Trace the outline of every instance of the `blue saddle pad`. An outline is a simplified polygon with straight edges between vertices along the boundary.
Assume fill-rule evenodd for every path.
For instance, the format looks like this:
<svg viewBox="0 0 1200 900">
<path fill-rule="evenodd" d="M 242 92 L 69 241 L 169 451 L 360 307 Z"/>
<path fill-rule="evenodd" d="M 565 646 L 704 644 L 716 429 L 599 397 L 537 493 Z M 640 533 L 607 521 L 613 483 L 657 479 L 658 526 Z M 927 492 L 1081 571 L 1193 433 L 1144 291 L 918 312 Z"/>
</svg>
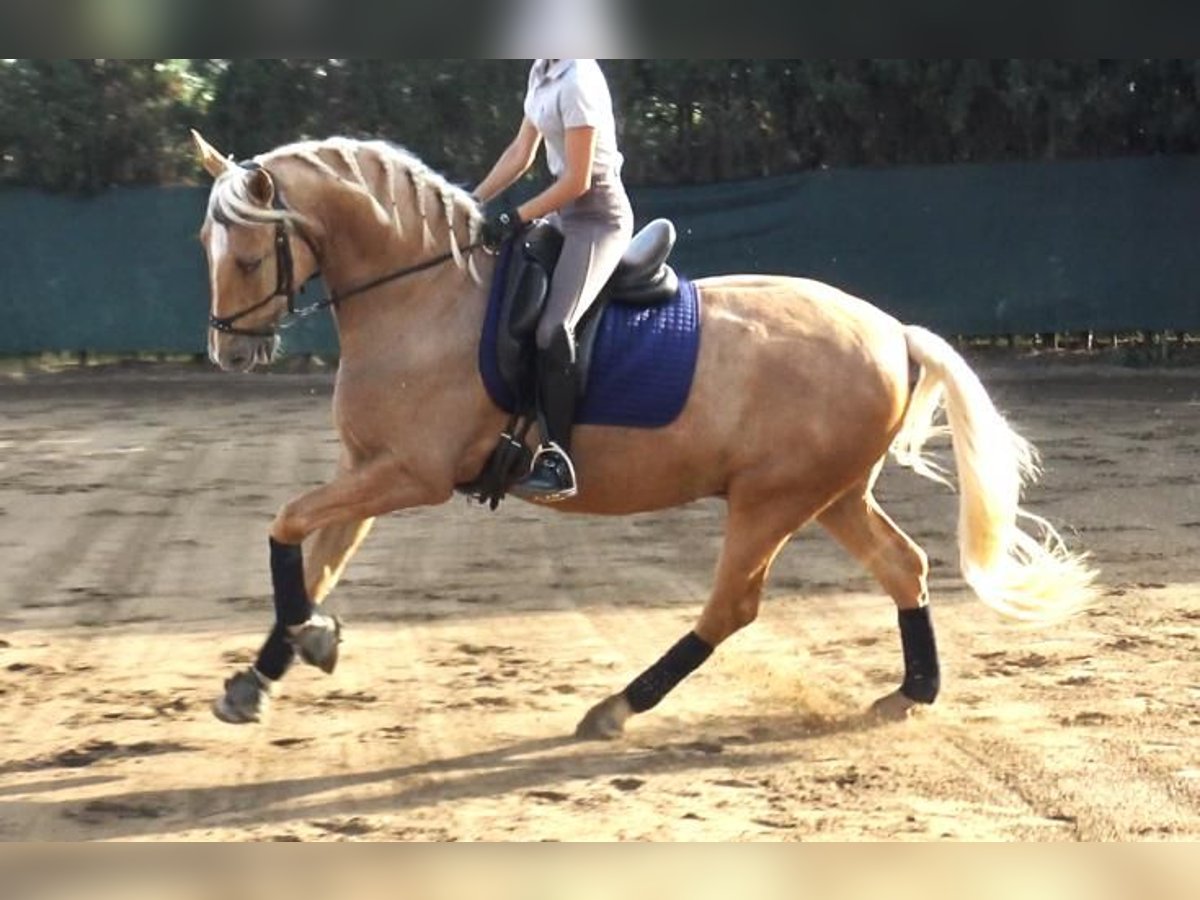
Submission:
<svg viewBox="0 0 1200 900">
<path fill-rule="evenodd" d="M 593 347 L 587 388 L 576 414 L 576 424 L 647 428 L 657 428 L 671 424 L 683 410 L 690 393 L 698 357 L 700 333 L 699 295 L 692 281 L 681 278 L 679 290 L 673 298 L 655 306 L 641 307 L 612 302 L 604 310 Z M 500 375 L 496 362 L 496 337 L 499 321 L 505 266 L 500 266 L 491 297 L 480 346 L 479 361 L 481 376 L 494 403 L 506 412 L 514 412 L 516 400 Z"/>
</svg>

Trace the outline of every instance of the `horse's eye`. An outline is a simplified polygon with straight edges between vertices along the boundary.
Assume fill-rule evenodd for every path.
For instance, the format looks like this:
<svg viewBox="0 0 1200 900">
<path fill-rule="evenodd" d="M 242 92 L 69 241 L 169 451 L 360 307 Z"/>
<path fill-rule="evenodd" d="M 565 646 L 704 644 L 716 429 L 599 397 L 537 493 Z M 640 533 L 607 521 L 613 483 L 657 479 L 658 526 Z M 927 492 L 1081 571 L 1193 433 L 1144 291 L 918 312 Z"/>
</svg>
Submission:
<svg viewBox="0 0 1200 900">
<path fill-rule="evenodd" d="M 236 262 L 238 267 L 243 274 L 250 275 L 258 271 L 261 267 L 266 257 L 261 257 L 253 260 L 239 259 Z"/>
</svg>

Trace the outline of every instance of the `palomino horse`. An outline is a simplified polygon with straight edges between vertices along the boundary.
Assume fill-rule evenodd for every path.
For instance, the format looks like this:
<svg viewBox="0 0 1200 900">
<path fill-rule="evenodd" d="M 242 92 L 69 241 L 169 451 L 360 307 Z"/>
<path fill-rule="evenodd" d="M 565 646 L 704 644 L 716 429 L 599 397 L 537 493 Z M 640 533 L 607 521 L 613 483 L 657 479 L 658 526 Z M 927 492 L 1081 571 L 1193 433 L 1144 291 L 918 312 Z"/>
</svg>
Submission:
<svg viewBox="0 0 1200 900">
<path fill-rule="evenodd" d="M 873 574 L 898 607 L 905 667 L 901 688 L 874 704 L 881 714 L 900 715 L 937 697 L 940 672 L 928 606 L 926 554 L 882 511 L 871 491 L 888 453 L 926 477 L 942 479 L 922 453 L 942 406 L 948 415 L 961 495 L 959 541 L 963 576 L 983 602 L 1009 617 L 1043 619 L 1069 614 L 1093 599 L 1093 571 L 1066 549 L 1051 525 L 1019 508 L 1021 489 L 1037 473 L 1034 449 L 1008 426 L 965 361 L 945 341 L 825 284 L 793 278 L 744 275 L 701 280 L 702 337 L 694 382 L 683 411 L 670 426 L 653 429 L 581 426 L 574 437 L 581 493 L 555 508 L 571 513 L 622 515 L 664 509 L 714 496 L 728 504 L 727 532 L 713 591 L 693 630 L 627 688 L 590 709 L 576 731 L 583 738 L 613 738 L 633 714 L 648 711 L 732 635 L 755 620 L 772 561 L 795 532 L 814 518 Z M 484 467 L 507 416 L 488 398 L 476 357 L 495 258 L 475 248 L 481 217 L 474 200 L 405 151 L 384 143 L 335 139 L 284 146 L 239 166 L 195 135 L 203 164 L 215 180 L 202 233 L 211 279 L 210 357 L 225 370 L 245 370 L 272 358 L 276 328 L 292 309 L 296 284 L 320 272 L 333 299 L 341 356 L 332 406 L 343 453 L 334 479 L 282 506 L 269 532 L 277 620 L 254 669 L 231 678 L 214 710 L 226 721 L 255 721 L 294 656 L 332 671 L 339 639 L 337 621 L 317 611 L 380 514 L 445 502 Z"/>
</svg>

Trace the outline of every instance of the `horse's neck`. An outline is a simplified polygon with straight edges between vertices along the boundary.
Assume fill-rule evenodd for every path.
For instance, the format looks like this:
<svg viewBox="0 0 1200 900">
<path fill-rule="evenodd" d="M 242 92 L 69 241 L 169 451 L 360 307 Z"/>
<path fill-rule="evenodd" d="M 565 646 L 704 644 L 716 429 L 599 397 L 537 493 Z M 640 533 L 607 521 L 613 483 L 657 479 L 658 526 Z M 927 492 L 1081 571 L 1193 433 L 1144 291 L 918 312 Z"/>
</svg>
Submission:
<svg viewBox="0 0 1200 900">
<path fill-rule="evenodd" d="M 483 252 L 473 252 L 479 283 L 453 257 L 427 270 L 387 282 L 340 303 L 335 313 L 341 356 L 333 412 L 343 437 L 365 454 L 382 447 L 404 448 L 406 453 L 458 460 L 477 439 L 477 432 L 487 427 L 480 412 L 487 409 L 487 396 L 477 370 L 478 349 L 495 262 Z M 402 229 L 366 210 L 362 198 L 343 191 L 325 194 L 312 209 L 322 227 L 326 287 L 340 297 L 393 271 L 433 260 L 450 250 L 449 227 L 443 218 L 427 232 L 421 219 L 409 214 Z M 455 218 L 461 246 L 467 244 L 465 211 Z"/>
<path fill-rule="evenodd" d="M 478 372 L 478 347 L 486 310 L 487 289 L 449 261 L 435 271 L 346 302 L 336 313 L 341 351 L 333 413 L 343 440 L 364 455 L 385 448 L 419 461 L 412 464 L 435 471 L 448 466 L 457 471 L 485 433 L 493 434 L 498 426 L 487 419 L 488 399 Z M 484 284 L 490 282 L 493 266 L 480 264 Z"/>
<path fill-rule="evenodd" d="M 486 298 L 493 268 L 492 261 L 476 251 L 476 262 L 483 284 L 478 283 L 451 259 L 431 270 L 385 284 L 365 294 L 345 300 L 335 314 L 343 368 L 384 370 L 416 376 L 446 374 L 451 367 L 474 367 L 478 344 L 486 311 Z M 348 287 L 329 285 L 336 294 Z M 374 276 L 363 276 L 360 284 L 383 273 L 376 272 Z M 443 251 L 427 251 L 434 257 Z"/>
</svg>

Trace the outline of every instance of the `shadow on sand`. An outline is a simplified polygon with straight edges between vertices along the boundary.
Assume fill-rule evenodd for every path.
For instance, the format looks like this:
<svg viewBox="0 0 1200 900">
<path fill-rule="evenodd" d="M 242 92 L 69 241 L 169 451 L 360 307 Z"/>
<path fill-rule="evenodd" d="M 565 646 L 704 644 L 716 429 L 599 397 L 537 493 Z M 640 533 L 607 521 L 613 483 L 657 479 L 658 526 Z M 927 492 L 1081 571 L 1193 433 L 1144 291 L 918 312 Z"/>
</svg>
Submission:
<svg viewBox="0 0 1200 900">
<path fill-rule="evenodd" d="M 837 717 L 815 717 L 811 715 L 726 717 L 714 722 L 708 732 L 725 737 L 660 741 L 664 728 L 614 743 L 584 743 L 567 736 L 529 739 L 478 752 L 411 765 L 340 774 L 162 791 L 122 791 L 71 801 L 22 800 L 0 801 L 0 820 L 10 822 L 35 821 L 53 817 L 78 822 L 80 829 L 66 828 L 82 839 L 132 838 L 206 828 L 250 828 L 341 816 L 394 815 L 422 806 L 512 794 L 567 799 L 570 783 L 626 777 L 719 771 L 787 763 L 793 758 L 778 745 L 877 728 L 886 723 L 869 711 Z M 374 787 L 373 795 L 320 799 L 323 795 Z M 33 793 L 39 785 L 20 787 L 20 793 Z M 90 783 L 100 784 L 109 779 L 98 777 Z"/>
</svg>

